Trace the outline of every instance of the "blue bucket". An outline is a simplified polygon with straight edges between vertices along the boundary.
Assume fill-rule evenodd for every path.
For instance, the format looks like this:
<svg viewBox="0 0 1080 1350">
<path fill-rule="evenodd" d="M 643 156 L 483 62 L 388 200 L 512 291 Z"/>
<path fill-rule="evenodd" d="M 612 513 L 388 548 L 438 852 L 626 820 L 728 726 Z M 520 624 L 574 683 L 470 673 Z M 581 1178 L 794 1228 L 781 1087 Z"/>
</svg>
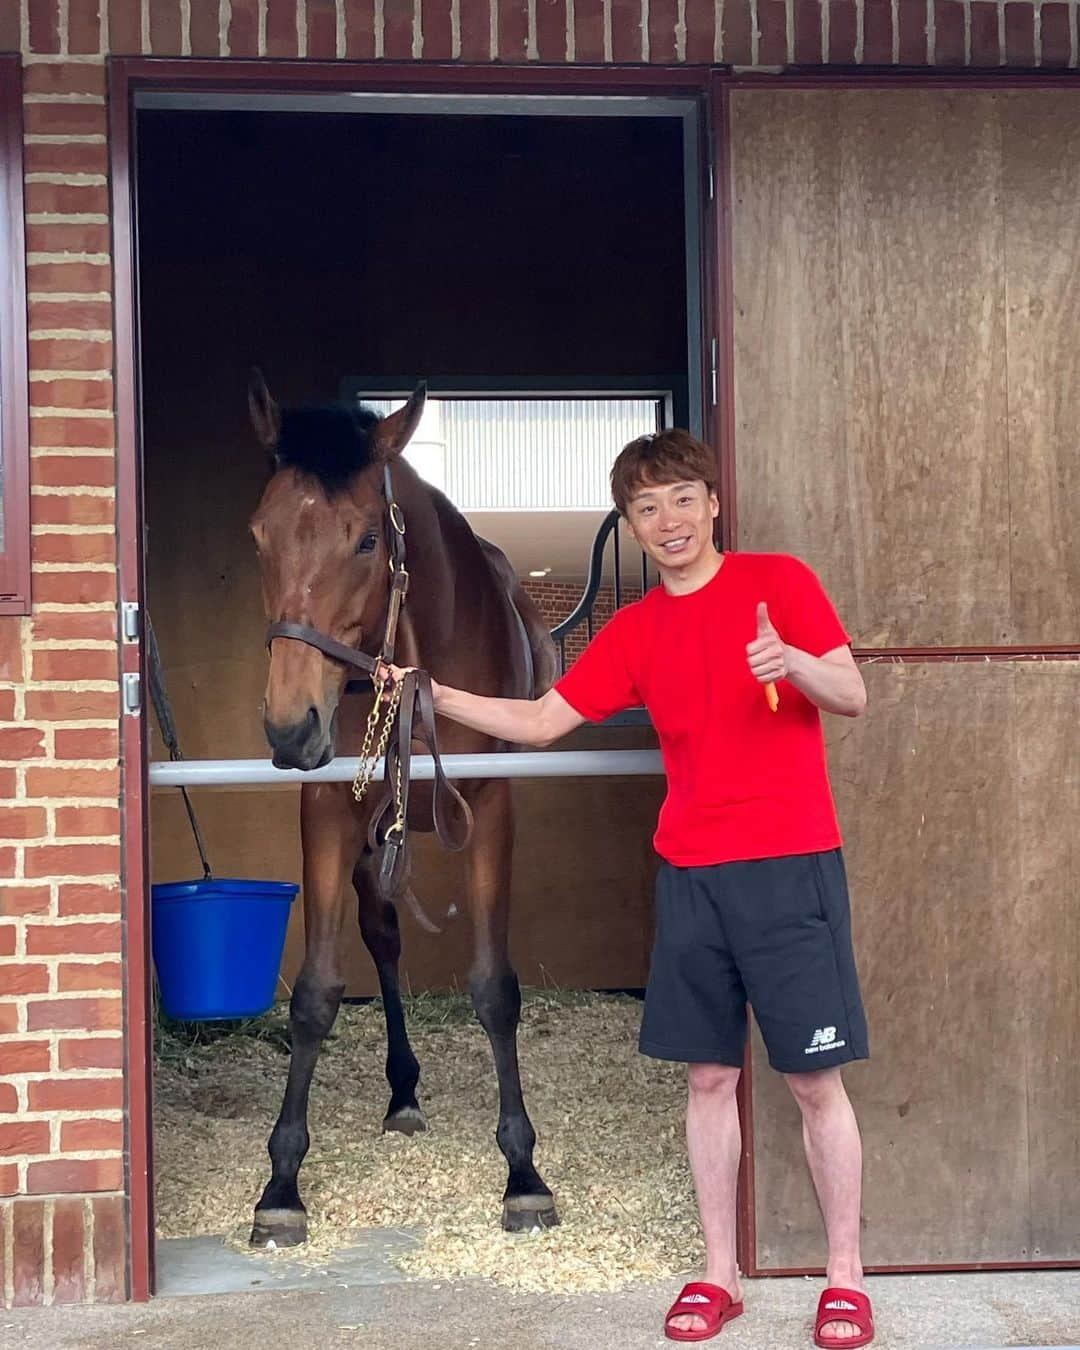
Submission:
<svg viewBox="0 0 1080 1350">
<path fill-rule="evenodd" d="M 164 1010 L 172 1018 L 183 1020 L 216 1020 L 252 1017 L 266 1012 L 273 1004 L 291 906 L 300 888 L 295 884 L 253 880 L 211 879 L 152 885 L 152 948 Z"/>
</svg>

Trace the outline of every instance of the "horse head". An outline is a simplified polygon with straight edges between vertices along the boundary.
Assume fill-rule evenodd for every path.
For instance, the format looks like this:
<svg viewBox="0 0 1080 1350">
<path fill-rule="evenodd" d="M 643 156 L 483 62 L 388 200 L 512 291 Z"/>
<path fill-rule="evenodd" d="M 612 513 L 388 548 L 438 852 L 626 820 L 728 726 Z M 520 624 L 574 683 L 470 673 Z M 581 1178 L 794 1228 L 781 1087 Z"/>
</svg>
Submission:
<svg viewBox="0 0 1080 1350">
<path fill-rule="evenodd" d="M 259 371 L 252 371 L 248 405 L 258 438 L 270 453 L 272 472 L 250 526 L 258 553 L 265 610 L 271 626 L 289 624 L 352 650 L 377 654 L 384 634 L 391 581 L 391 523 L 383 487 L 385 467 L 403 451 L 421 419 L 426 387 L 419 386 L 402 409 L 382 418 L 365 408 L 344 405 L 279 409 Z M 276 767 L 308 770 L 327 764 L 334 756 L 338 705 L 351 667 L 307 639 L 272 634 L 263 724 Z"/>
</svg>

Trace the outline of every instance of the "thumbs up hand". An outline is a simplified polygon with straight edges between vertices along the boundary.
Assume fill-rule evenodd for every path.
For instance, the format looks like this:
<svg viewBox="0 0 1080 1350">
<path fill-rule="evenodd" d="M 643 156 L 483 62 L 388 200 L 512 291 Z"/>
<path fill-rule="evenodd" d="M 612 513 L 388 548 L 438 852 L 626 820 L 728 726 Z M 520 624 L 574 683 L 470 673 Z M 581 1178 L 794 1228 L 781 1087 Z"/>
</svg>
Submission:
<svg viewBox="0 0 1080 1350">
<path fill-rule="evenodd" d="M 764 685 L 786 677 L 788 673 L 787 649 L 769 618 L 767 604 L 762 602 L 757 605 L 757 634 L 754 640 L 747 645 L 746 650 L 749 667 L 753 677 Z"/>
</svg>

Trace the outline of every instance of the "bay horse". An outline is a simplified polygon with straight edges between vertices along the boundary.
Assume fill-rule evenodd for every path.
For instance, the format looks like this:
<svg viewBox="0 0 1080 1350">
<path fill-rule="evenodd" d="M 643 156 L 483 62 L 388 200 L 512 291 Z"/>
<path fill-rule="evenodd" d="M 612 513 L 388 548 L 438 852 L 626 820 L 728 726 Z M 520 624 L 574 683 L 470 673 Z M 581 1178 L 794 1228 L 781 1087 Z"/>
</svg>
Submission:
<svg viewBox="0 0 1080 1350">
<path fill-rule="evenodd" d="M 271 475 L 251 523 L 270 633 L 264 726 L 276 766 L 307 770 L 327 764 L 337 753 L 358 756 L 374 695 L 349 693 L 350 665 L 305 640 L 273 633 L 282 624 L 375 657 L 386 629 L 398 523 L 404 527 L 409 590 L 397 624 L 395 663 L 424 668 L 436 681 L 499 697 L 533 698 L 549 688 L 557 669 L 551 636 L 504 555 L 476 536 L 460 512 L 400 457 L 422 416 L 426 390 L 420 385 L 401 409 L 382 418 L 361 406 L 280 409 L 256 370 L 249 383 L 249 407 L 256 434 L 271 456 Z M 400 932 L 395 904 L 379 890 L 368 827 L 378 803 L 356 801 L 349 783 L 303 784 L 300 805 L 306 950 L 290 1002 L 291 1056 L 283 1103 L 268 1146 L 273 1171 L 255 1210 L 252 1245 L 293 1246 L 307 1240 L 307 1215 L 298 1188 L 298 1172 L 309 1147 L 307 1112 L 310 1086 L 321 1047 L 334 1022 L 344 989 L 339 950 L 350 882 L 357 898 L 360 932 L 376 967 L 385 1012 L 390 1099 L 382 1129 L 410 1135 L 427 1128 L 417 1095 L 419 1067 L 408 1038 L 399 986 Z M 468 984 L 475 1012 L 491 1043 L 499 1087 L 498 1145 L 509 1165 L 501 1222 L 509 1232 L 559 1223 L 553 1195 L 534 1165 L 535 1133 L 524 1106 L 516 1042 L 522 995 L 507 953 L 513 823 L 509 780 L 492 778 L 458 784 L 475 822 L 466 853 L 466 909 L 473 923 L 474 945 Z M 512 747 L 439 718 L 441 748 L 452 753 L 492 752 Z M 406 818 L 411 829 L 432 829 L 432 783 L 413 784 Z"/>
</svg>

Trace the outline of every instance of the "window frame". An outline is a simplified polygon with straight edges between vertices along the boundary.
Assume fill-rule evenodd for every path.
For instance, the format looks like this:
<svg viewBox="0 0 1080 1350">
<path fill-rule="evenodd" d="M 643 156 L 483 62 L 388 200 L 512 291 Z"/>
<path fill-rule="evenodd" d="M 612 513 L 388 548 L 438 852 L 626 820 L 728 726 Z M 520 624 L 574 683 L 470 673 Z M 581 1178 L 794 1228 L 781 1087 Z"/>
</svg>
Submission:
<svg viewBox="0 0 1080 1350">
<path fill-rule="evenodd" d="M 0 414 L 0 452 L 3 458 L 3 546 L 0 550 L 0 615 L 27 615 L 30 611 L 31 558 L 25 237 L 23 181 L 23 133 L 21 61 L 17 55 L 0 55 Z"/>
</svg>

